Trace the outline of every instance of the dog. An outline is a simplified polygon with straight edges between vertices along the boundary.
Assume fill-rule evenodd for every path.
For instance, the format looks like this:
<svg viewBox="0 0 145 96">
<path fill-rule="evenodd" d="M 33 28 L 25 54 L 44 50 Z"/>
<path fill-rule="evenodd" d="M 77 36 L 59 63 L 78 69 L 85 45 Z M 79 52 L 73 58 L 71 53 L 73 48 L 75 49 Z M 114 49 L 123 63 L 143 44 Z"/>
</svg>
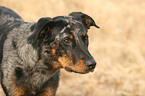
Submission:
<svg viewBox="0 0 145 96">
<path fill-rule="evenodd" d="M 41 18 L 36 22 L 30 23 L 25 21 L 18 15 L 15 12 L 8 8 L 1 6 L 0 9 L 0 62 L 1 84 L 3 89 L 6 96 L 55 96 L 57 88 L 58 88 L 59 82 L 60 69 L 63 68 L 67 71 L 76 73 L 85 74 L 93 71 L 96 65 L 96 63 L 94 59 L 91 55 L 88 50 L 88 37 L 87 33 L 88 29 L 92 26 L 99 28 L 91 17 L 81 12 L 73 12 L 66 16 L 58 16 L 53 18 L 47 17 Z"/>
</svg>

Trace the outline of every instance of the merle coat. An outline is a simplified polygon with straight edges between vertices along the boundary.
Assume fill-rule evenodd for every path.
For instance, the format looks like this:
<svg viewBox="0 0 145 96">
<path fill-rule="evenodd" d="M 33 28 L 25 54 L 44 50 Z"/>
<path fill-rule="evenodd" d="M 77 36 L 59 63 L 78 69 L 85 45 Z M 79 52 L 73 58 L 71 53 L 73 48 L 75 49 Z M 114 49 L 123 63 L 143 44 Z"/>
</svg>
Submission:
<svg viewBox="0 0 145 96">
<path fill-rule="evenodd" d="M 88 50 L 88 39 L 87 30 L 92 26 L 99 28 L 95 23 L 93 19 L 89 16 L 80 12 L 74 12 L 66 16 L 60 16 L 52 18 L 47 17 L 45 18 L 39 18 L 38 22 L 30 23 L 26 22 L 18 15 L 13 11 L 9 9 L 4 7 L 0 7 L 0 60 L 1 84 L 6 96 L 54 96 L 58 87 L 59 81 L 60 68 L 64 68 L 68 71 L 73 72 L 84 74 L 94 70 L 96 63 L 91 55 Z"/>
</svg>

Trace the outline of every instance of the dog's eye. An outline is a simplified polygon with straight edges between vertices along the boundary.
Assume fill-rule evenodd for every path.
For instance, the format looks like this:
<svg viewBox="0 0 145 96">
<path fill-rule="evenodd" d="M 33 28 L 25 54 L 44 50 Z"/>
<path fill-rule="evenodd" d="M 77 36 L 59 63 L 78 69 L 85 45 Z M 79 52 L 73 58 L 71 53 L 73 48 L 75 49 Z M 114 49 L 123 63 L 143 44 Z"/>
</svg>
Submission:
<svg viewBox="0 0 145 96">
<path fill-rule="evenodd" d="M 64 38 L 64 42 L 65 44 L 70 45 L 71 43 L 71 39 L 69 37 L 65 37 L 67 38 Z"/>
</svg>

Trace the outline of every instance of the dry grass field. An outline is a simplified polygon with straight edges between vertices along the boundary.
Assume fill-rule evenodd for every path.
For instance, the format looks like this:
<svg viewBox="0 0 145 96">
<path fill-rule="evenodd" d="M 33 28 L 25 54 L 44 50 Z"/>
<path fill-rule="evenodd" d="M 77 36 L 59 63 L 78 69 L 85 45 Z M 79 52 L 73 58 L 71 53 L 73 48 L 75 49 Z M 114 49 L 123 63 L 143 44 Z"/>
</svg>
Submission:
<svg viewBox="0 0 145 96">
<path fill-rule="evenodd" d="M 92 28 L 89 31 L 89 36 L 90 40 L 89 49 L 96 60 L 98 64 L 97 67 L 93 73 L 83 75 L 72 73 L 67 72 L 63 70 L 61 72 L 60 86 L 59 87 L 56 96 L 145 96 L 145 37 L 145 0 L 0 0 L 0 5 L 8 7 L 16 11 L 25 21 L 32 22 L 36 22 L 39 18 L 44 17 L 52 17 L 60 15 L 67 15 L 73 11 L 81 11 L 88 14 L 93 17 L 97 24 L 101 27 L 100 29 Z"/>
</svg>

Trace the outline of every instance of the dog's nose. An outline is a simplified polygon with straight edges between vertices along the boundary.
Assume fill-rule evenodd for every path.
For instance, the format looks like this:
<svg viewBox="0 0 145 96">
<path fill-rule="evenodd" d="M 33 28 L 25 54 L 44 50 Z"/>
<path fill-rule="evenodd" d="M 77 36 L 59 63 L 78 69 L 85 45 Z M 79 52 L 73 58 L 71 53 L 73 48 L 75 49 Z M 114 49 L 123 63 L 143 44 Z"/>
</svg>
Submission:
<svg viewBox="0 0 145 96">
<path fill-rule="evenodd" d="M 86 65 L 89 70 L 91 70 L 95 68 L 96 67 L 96 63 L 94 59 L 92 60 L 90 60 L 86 61 Z"/>
</svg>

